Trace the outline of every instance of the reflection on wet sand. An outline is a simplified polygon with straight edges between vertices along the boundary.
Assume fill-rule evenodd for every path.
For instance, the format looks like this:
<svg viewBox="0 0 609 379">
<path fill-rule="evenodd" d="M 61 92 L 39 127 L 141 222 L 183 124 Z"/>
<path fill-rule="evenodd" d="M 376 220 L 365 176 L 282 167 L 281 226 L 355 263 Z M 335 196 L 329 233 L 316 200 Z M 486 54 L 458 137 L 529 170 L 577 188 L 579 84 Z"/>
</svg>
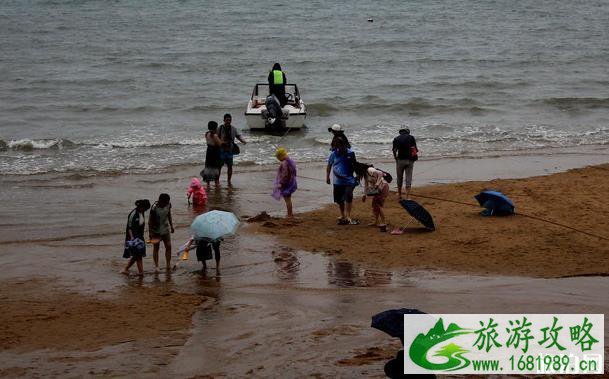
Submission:
<svg viewBox="0 0 609 379">
<path fill-rule="evenodd" d="M 327 264 L 328 283 L 340 287 L 377 287 L 391 284 L 393 276 L 392 272 L 374 269 L 366 269 L 359 266 L 348 261 L 340 260 L 329 260 Z"/>
</svg>

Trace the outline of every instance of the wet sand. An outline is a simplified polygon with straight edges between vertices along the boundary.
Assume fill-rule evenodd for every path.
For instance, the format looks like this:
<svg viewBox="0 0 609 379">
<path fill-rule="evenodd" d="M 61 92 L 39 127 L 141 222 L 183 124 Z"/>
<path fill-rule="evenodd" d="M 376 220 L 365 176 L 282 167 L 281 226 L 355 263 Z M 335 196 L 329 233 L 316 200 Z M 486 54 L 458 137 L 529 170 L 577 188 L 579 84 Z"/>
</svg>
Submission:
<svg viewBox="0 0 609 379">
<path fill-rule="evenodd" d="M 321 209 L 300 214 L 295 222 L 278 219 L 254 223 L 252 228 L 255 233 L 269 233 L 293 248 L 336 255 L 353 262 L 390 269 L 444 270 L 454 272 L 551 278 L 572 276 L 609 275 L 609 192 L 609 165 L 601 165 L 550 175 L 523 179 L 480 181 L 415 188 L 412 197 L 426 208 L 434 218 L 436 230 L 430 233 L 407 214 L 398 202 L 397 194 L 392 192 L 386 200 L 385 209 L 389 230 L 406 225 L 404 235 L 394 235 L 379 232 L 378 228 L 367 226 L 374 221 L 371 211 L 370 199 L 365 203 L 361 201 L 361 187 L 354 201 L 353 216 L 362 220 L 360 225 L 338 226 L 335 221 L 339 213 L 336 205 L 328 205 Z M 486 188 L 496 189 L 509 196 L 516 206 L 517 215 L 502 217 L 484 217 L 479 214 L 481 208 L 472 196 Z"/>
<path fill-rule="evenodd" d="M 252 376 L 329 377 L 362 375 L 381 378 L 384 362 L 399 349 L 399 342 L 369 327 L 371 315 L 392 307 L 413 307 L 428 312 L 500 312 L 508 308 L 514 312 L 608 312 L 608 277 L 583 277 L 546 279 L 523 276 L 465 274 L 390 264 L 381 265 L 345 255 L 306 251 L 287 242 L 282 236 L 249 233 L 247 229 L 223 243 L 222 268 L 218 276 L 212 268 L 203 276 L 197 261 L 184 262 L 174 274 L 151 272 L 151 251 L 145 261 L 145 278 L 117 274 L 125 262 L 120 258 L 125 218 L 134 199 L 169 192 L 173 198 L 174 219 L 178 227 L 173 237 L 175 247 L 188 238 L 188 225 L 197 212 L 186 206 L 185 192 L 190 176 L 200 168 L 188 167 L 165 173 L 106 177 L 43 176 L 7 178 L 0 183 L 0 198 L 3 202 L 0 244 L 2 303 L 15 305 L 3 317 L 3 341 L 8 341 L 0 350 L 0 376 L 118 376 L 185 377 L 206 376 L 233 377 Z M 596 148 L 588 152 L 546 153 L 505 157 L 479 157 L 418 162 L 415 172 L 417 185 L 545 174 L 609 161 L 607 148 Z M 274 168 L 238 168 L 234 188 L 210 191 L 210 207 L 222 207 L 245 217 L 265 210 L 276 216 L 282 214 L 284 204 L 271 200 L 268 185 L 275 176 Z M 318 180 L 323 178 L 323 164 L 300 166 L 301 180 L 295 201 L 297 213 L 314 210 L 331 200 L 330 188 Z M 115 322 L 132 322 L 129 337 L 123 340 Z M 71 332 L 71 324 L 95 325 L 88 333 Z M 126 311 L 131 303 L 138 310 L 134 315 Z M 390 163 L 380 163 L 381 167 L 391 169 Z"/>
</svg>

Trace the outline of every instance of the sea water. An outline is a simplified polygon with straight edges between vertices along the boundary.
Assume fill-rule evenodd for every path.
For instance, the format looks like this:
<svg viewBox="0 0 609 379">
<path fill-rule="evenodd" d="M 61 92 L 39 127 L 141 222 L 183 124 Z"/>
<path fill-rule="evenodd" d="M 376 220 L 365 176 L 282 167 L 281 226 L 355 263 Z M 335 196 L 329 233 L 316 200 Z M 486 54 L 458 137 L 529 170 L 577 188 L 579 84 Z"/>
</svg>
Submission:
<svg viewBox="0 0 609 379">
<path fill-rule="evenodd" d="M 259 2 L 163 1 L 8 0 L 0 2 L 0 175 L 63 172 L 97 175 L 147 171 L 166 171 L 180 165 L 201 165 L 205 155 L 204 131 L 209 120 L 221 121 L 223 113 L 231 113 L 247 144 L 236 159 L 238 165 L 271 163 L 276 145 L 284 146 L 298 162 L 324 160 L 330 138 L 327 128 L 334 123 L 342 124 L 358 156 L 371 162 L 391 157 L 391 140 L 405 124 L 417 138 L 422 158 L 494 153 L 507 154 L 521 150 L 609 143 L 609 4 L 604 1 L 441 1 Z M 245 131 L 244 110 L 255 83 L 264 83 L 273 62 L 280 62 L 290 83 L 296 83 L 307 106 L 306 129 L 275 136 Z"/>
</svg>

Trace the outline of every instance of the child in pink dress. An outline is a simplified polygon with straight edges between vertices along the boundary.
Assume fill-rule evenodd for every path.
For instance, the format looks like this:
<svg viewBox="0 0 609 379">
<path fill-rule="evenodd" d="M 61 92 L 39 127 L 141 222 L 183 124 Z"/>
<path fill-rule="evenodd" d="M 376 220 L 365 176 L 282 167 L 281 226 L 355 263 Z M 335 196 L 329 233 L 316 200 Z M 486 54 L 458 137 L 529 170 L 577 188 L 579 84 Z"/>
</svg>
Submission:
<svg viewBox="0 0 609 379">
<path fill-rule="evenodd" d="M 190 185 L 187 191 L 187 198 L 190 205 L 190 200 L 192 196 L 192 202 L 193 206 L 205 206 L 207 199 L 207 195 L 205 190 L 202 186 L 200 181 L 196 178 L 192 178 Z"/>
</svg>

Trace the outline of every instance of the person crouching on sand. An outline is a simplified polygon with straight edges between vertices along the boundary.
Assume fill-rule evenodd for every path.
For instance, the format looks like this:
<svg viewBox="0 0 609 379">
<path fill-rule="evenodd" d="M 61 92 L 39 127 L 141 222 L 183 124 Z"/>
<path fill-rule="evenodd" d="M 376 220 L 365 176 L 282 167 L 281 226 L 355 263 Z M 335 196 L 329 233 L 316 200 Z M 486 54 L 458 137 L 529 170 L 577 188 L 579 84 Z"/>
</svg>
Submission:
<svg viewBox="0 0 609 379">
<path fill-rule="evenodd" d="M 365 187 L 365 192 L 361 200 L 365 202 L 367 196 L 372 196 L 372 211 L 375 221 L 368 226 L 378 226 L 381 232 L 387 232 L 387 227 L 383 208 L 385 200 L 388 196 L 389 192 L 389 185 L 384 178 L 385 173 L 384 172 L 373 167 L 362 163 L 356 163 L 354 168 L 358 181 L 363 179 Z"/>
<path fill-rule="evenodd" d="M 207 195 L 205 190 L 202 186 L 201 182 L 196 178 L 192 178 L 189 187 L 187 191 L 187 199 L 189 204 L 192 197 L 192 203 L 193 207 L 205 207 L 207 199 Z"/>
<path fill-rule="evenodd" d="M 149 225 L 150 239 L 153 240 L 153 258 L 155 266 L 155 271 L 159 272 L 158 255 L 161 240 L 163 243 L 165 248 L 166 264 L 167 271 L 170 272 L 171 250 L 171 233 L 174 233 L 174 229 L 172 221 L 170 197 L 167 193 L 161 193 L 158 200 L 151 208 L 149 218 Z"/>
<path fill-rule="evenodd" d="M 293 193 L 297 190 L 297 171 L 295 162 L 289 157 L 287 152 L 283 147 L 276 150 L 276 158 L 281 162 L 279 166 L 272 195 L 277 200 L 283 198 L 286 204 L 287 214 L 287 218 L 293 218 L 293 209 L 291 197 Z"/>
<path fill-rule="evenodd" d="M 125 246 L 123 257 L 130 259 L 126 266 L 121 272 L 122 273 L 127 275 L 131 266 L 135 263 L 137 264 L 138 274 L 143 277 L 143 259 L 146 255 L 145 250 L 144 236 L 145 224 L 145 213 L 150 207 L 150 202 L 146 199 L 135 201 L 136 208 L 129 213 L 126 227 Z M 140 240 L 136 244 L 136 239 Z"/>
</svg>

